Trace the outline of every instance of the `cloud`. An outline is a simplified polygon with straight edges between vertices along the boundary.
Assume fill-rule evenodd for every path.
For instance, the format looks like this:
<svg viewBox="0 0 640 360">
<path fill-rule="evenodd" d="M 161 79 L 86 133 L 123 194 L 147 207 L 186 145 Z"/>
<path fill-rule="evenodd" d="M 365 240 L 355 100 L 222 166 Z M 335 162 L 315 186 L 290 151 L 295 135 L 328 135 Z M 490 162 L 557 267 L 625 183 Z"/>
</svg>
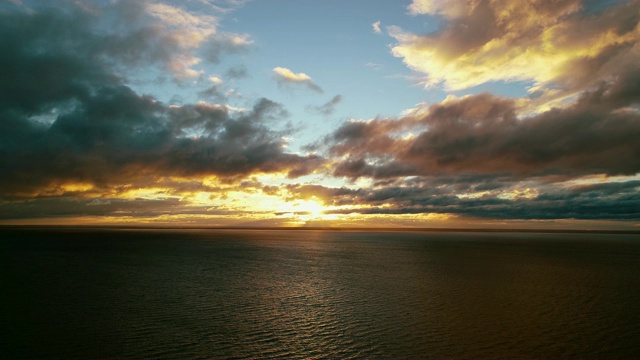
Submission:
<svg viewBox="0 0 640 360">
<path fill-rule="evenodd" d="M 0 220 L 49 218 L 110 217 L 122 219 L 158 218 L 169 215 L 176 217 L 188 215 L 193 216 L 231 216 L 239 214 L 233 211 L 202 206 L 195 206 L 183 201 L 176 197 L 161 199 L 120 199 L 116 198 L 101 200 L 97 203 L 92 202 L 85 204 L 86 200 L 69 197 L 58 197 L 54 198 L 39 198 L 24 202 L 0 203 Z"/>
<path fill-rule="evenodd" d="M 148 14 L 156 18 L 160 19 L 162 24 L 182 30 L 173 36 L 179 36 L 182 41 L 186 41 L 194 45 L 198 45 L 210 35 L 215 33 L 218 21 L 218 19 L 212 16 L 196 14 L 186 11 L 180 8 L 163 3 L 149 2 L 145 2 L 143 6 Z"/>
<path fill-rule="evenodd" d="M 288 112 L 280 105 L 267 99 L 259 99 L 246 111 L 229 111 L 229 107 L 203 102 L 195 104 L 167 105 L 149 96 L 139 94 L 127 85 L 127 74 L 123 69 L 159 62 L 167 65 L 178 59 L 173 52 L 185 49 L 162 28 L 139 26 L 130 19 L 146 23 L 139 13 L 147 10 L 133 2 L 117 2 L 115 7 L 99 10 L 110 11 L 125 23 L 123 33 L 113 33 L 95 23 L 94 15 L 69 3 L 25 12 L 19 9 L 2 12 L 0 45 L 4 53 L 0 61 L 0 133 L 0 197 L 11 198 L 49 194 L 79 193 L 85 188 L 106 189 L 136 181 L 166 177 L 215 176 L 224 179 L 236 179 L 259 173 L 281 173 L 292 177 L 312 173 L 324 160 L 317 156 L 293 154 L 285 152 L 283 137 L 292 131 L 284 122 Z M 171 8 L 162 7 L 152 17 L 174 16 L 168 23 L 169 28 L 188 26 L 200 29 L 201 23 Z"/>
<path fill-rule="evenodd" d="M 285 201 L 314 200 L 333 207 L 326 212 L 337 214 L 446 214 L 470 218 L 527 219 L 639 219 L 640 125 L 640 78 L 637 0 L 597 8 L 575 1 L 513 3 L 506 1 L 439 2 L 415 0 L 409 8 L 413 14 L 438 17 L 444 26 L 433 34 L 417 35 L 390 28 L 397 42 L 392 51 L 414 69 L 423 73 L 430 85 L 442 83 L 452 89 L 464 89 L 484 82 L 522 80 L 532 83 L 528 99 L 509 99 L 487 94 L 448 98 L 440 103 L 421 106 L 399 117 L 348 121 L 310 148 L 324 152 L 324 156 L 287 152 L 286 139 L 294 131 L 288 123 L 288 113 L 282 105 L 265 98 L 247 100 L 237 109 L 226 103 L 225 84 L 217 77 L 206 78 L 205 63 L 218 63 L 223 56 L 247 51 L 252 42 L 247 35 L 220 32 L 218 16 L 238 2 L 198 2 L 213 12 L 192 11 L 172 3 L 117 1 L 108 3 L 64 2 L 47 7 L 0 5 L 0 49 L 0 194 L 0 219 L 59 218 L 75 216 L 159 218 L 169 213 L 179 216 L 236 216 L 240 212 L 198 203 L 197 196 L 222 199 L 235 193 L 282 197 Z M 192 91 L 203 101 L 168 104 L 134 90 L 132 80 L 141 70 L 166 71 L 178 82 L 198 78 L 204 85 Z M 290 183 L 266 186 L 254 179 L 262 174 L 292 178 L 325 171 L 352 181 L 341 187 Z M 302 86 L 322 94 L 322 90 L 309 75 L 277 66 L 273 75 L 280 85 Z M 337 95 L 324 104 L 306 107 L 311 112 L 329 117 L 343 98 Z M 222 76 L 229 82 L 246 76 L 246 66 L 231 66 Z M 565 98 L 561 108 L 539 108 L 529 113 L 530 103 L 546 103 Z"/>
<path fill-rule="evenodd" d="M 33 193 L 61 184 L 88 183 L 98 187 L 107 187 L 135 180 L 140 177 L 159 176 L 196 176 L 215 175 L 221 177 L 243 177 L 255 173 L 284 172 L 296 176 L 307 174 L 323 161 L 317 157 L 284 153 L 283 133 L 266 127 L 266 121 L 275 122 L 285 114 L 279 105 L 265 99 L 258 101 L 252 110 L 232 116 L 225 107 L 206 104 L 189 105 L 168 107 L 149 98 L 139 96 L 126 87 L 99 88 L 95 95 L 80 103 L 56 119 L 50 127 L 42 126 L 14 113 L 3 126 L 0 168 L 5 175 L 0 183 L 3 195 Z"/>
<path fill-rule="evenodd" d="M 202 46 L 202 54 L 205 59 L 212 63 L 219 63 L 223 55 L 232 54 L 239 54 L 246 53 L 253 41 L 249 39 L 249 36 L 245 34 L 240 35 L 238 34 L 224 33 L 218 35 L 215 41 L 211 41 Z"/>
<path fill-rule="evenodd" d="M 531 89 L 532 93 L 544 95 L 540 102 L 562 99 L 585 90 L 616 75 L 621 68 L 628 67 L 637 62 L 640 36 L 639 16 L 636 10 L 640 5 L 638 0 L 624 1 L 596 9 L 587 8 L 588 4 L 576 0 L 554 1 L 539 1 L 518 3 L 506 0 L 486 1 L 447 2 L 432 0 L 414 0 L 409 9 L 414 15 L 427 14 L 443 18 L 443 26 L 438 31 L 424 35 L 413 34 L 396 27 L 391 28 L 390 33 L 397 41 L 391 52 L 396 56 L 401 57 L 410 68 L 425 74 L 427 86 L 443 84 L 450 90 L 459 90 L 494 81 L 526 81 L 532 83 Z"/>
<path fill-rule="evenodd" d="M 372 23 L 372 28 L 374 33 L 379 34 L 381 33 L 380 24 L 382 23 L 379 21 L 375 21 L 377 22 Z"/>
<path fill-rule="evenodd" d="M 571 188 L 562 190 L 556 189 L 531 197 L 522 197 L 511 199 L 494 196 L 487 196 L 476 198 L 463 198 L 450 194 L 442 194 L 425 196 L 419 194 L 420 188 L 407 189 L 391 188 L 382 189 L 372 192 L 371 197 L 385 192 L 384 202 L 394 204 L 390 207 L 384 207 L 379 205 L 382 201 L 368 201 L 374 206 L 358 209 L 351 209 L 338 211 L 342 213 L 390 214 L 444 213 L 479 218 L 504 219 L 602 219 L 635 220 L 640 219 L 638 187 L 638 182 L 628 182 L 619 187 L 625 190 L 604 196 L 597 192 L 587 192 L 577 193 Z"/>
<path fill-rule="evenodd" d="M 247 70 L 245 66 L 236 66 L 229 69 L 225 72 L 225 76 L 232 79 L 238 79 L 243 78 L 248 76 Z"/>
<path fill-rule="evenodd" d="M 278 188 L 274 195 L 283 196 L 287 201 L 306 200 L 320 201 L 332 208 L 325 210 L 325 214 L 354 214 L 365 215 L 386 214 L 390 215 L 411 214 L 443 214 L 470 218 L 539 220 L 550 219 L 601 219 L 640 220 L 640 181 L 636 180 L 605 184 L 582 185 L 546 184 L 528 180 L 514 182 L 499 178 L 461 175 L 452 177 L 424 177 L 407 179 L 356 189 L 343 187 L 335 188 L 312 184 L 292 184 Z"/>
<path fill-rule="evenodd" d="M 372 62 L 368 62 L 364 65 L 374 70 L 380 71 L 381 70 L 384 68 L 384 65 L 377 63 Z"/>
<path fill-rule="evenodd" d="M 552 186 L 541 184 L 529 184 L 540 187 L 537 194 L 518 196 L 504 196 L 516 192 L 521 184 L 506 184 L 497 179 L 466 178 L 462 176 L 450 178 L 421 178 L 368 188 L 330 187 L 312 184 L 291 184 L 273 188 L 265 187 L 264 192 L 283 197 L 289 202 L 300 200 L 319 201 L 334 208 L 323 211 L 327 215 L 334 214 L 338 215 L 355 214 L 361 215 L 442 214 L 480 219 L 531 220 L 574 219 L 583 220 L 640 220 L 640 181 L 630 181 L 605 184 Z M 247 212 L 194 204 L 179 197 L 169 196 L 156 199 L 137 198 L 125 199 L 115 197 L 95 199 L 88 203 L 86 199 L 64 196 L 60 197 L 44 197 L 12 202 L 0 202 L 0 220 L 21 219 L 83 217 L 111 217 L 136 219 L 147 218 L 157 219 L 170 214 L 175 217 L 186 216 L 196 217 L 213 216 L 236 217 Z M 477 186 L 477 180 L 493 185 L 496 189 L 478 197 L 465 197 L 458 194 Z"/>
<path fill-rule="evenodd" d="M 223 83 L 223 80 L 217 76 L 211 76 L 207 79 L 211 82 L 216 85 L 219 85 Z"/>
<path fill-rule="evenodd" d="M 223 102 L 227 100 L 227 96 L 223 93 L 220 85 L 213 85 L 203 90 L 198 92 L 198 95 L 200 99 L 209 100 L 214 100 L 218 102 Z"/>
<path fill-rule="evenodd" d="M 208 101 L 213 100 L 220 103 L 227 101 L 227 97 L 223 91 L 224 85 L 223 87 L 224 81 L 217 76 L 210 76 L 207 80 L 213 84 L 207 88 L 198 92 L 199 98 L 205 100 L 203 101 Z"/>
<path fill-rule="evenodd" d="M 275 80 L 281 85 L 299 84 L 306 86 L 310 90 L 319 93 L 323 93 L 323 90 L 313 81 L 311 77 L 304 73 L 295 73 L 289 69 L 281 67 L 275 67 L 273 70 Z"/>
<path fill-rule="evenodd" d="M 96 62 L 116 61 L 120 67 L 119 76 L 131 75 L 136 67 L 143 66 L 147 69 L 158 66 L 163 70 L 171 72 L 175 80 L 180 81 L 200 76 L 204 73 L 198 66 L 207 62 L 217 62 L 222 55 L 244 51 L 251 42 L 246 35 L 218 32 L 219 17 L 186 10 L 177 6 L 149 1 L 127 1 L 99 2 L 77 1 L 58 4 L 54 7 L 36 3 L 32 8 L 5 6 L 2 13 L 3 29 L 15 35 L 17 41 L 11 44 L 15 47 L 21 46 L 17 40 L 24 41 L 35 52 L 36 43 L 43 57 L 50 54 L 79 52 Z M 51 31 L 44 31 L 47 26 Z"/>
<path fill-rule="evenodd" d="M 252 42 L 247 34 L 223 33 L 218 31 L 219 18 L 213 16 L 187 11 L 181 8 L 163 3 L 143 2 L 145 12 L 152 17 L 158 19 L 150 24 L 156 29 L 165 41 L 172 41 L 179 52 L 168 61 L 167 68 L 174 73 L 178 79 L 192 78 L 202 75 L 202 71 L 192 68 L 204 59 L 212 63 L 219 63 L 221 55 L 246 52 L 248 47 Z"/>
<path fill-rule="evenodd" d="M 315 114 L 326 116 L 333 114 L 335 110 L 335 106 L 341 102 L 342 102 L 342 95 L 335 95 L 331 100 L 324 104 L 319 106 L 307 106 L 307 110 Z"/>
<path fill-rule="evenodd" d="M 95 206 L 110 205 L 112 201 L 108 200 L 102 200 L 98 198 L 93 199 L 93 200 L 86 204 L 88 206 Z"/>
<path fill-rule="evenodd" d="M 553 109 L 531 117 L 519 117 L 517 101 L 486 94 L 474 95 L 437 104 L 420 113 L 397 119 L 378 119 L 370 121 L 352 121 L 345 123 L 327 138 L 332 156 L 339 158 L 333 174 L 356 179 L 360 177 L 389 178 L 404 176 L 428 176 L 462 174 L 479 174 L 509 176 L 515 178 L 557 176 L 568 178 L 599 174 L 614 175 L 634 175 L 640 171 L 640 142 L 640 113 L 635 106 L 640 103 L 640 92 L 636 82 L 640 77 L 640 70 L 584 94 L 573 104 L 561 109 Z"/>
<path fill-rule="evenodd" d="M 325 149 L 332 162 L 333 175 L 346 178 L 362 186 L 340 193 L 338 188 L 315 189 L 325 203 L 334 207 L 329 214 L 443 214 L 468 218 L 505 219 L 603 219 L 638 220 L 640 203 L 638 175 L 640 171 L 640 101 L 639 28 L 638 1 L 619 2 L 596 7 L 579 1 L 531 2 L 523 6 L 506 1 L 447 2 L 415 0 L 408 9 L 415 15 L 425 14 L 441 19 L 443 26 L 432 34 L 416 35 L 391 26 L 390 33 L 398 41 L 391 51 L 413 69 L 425 74 L 427 86 L 442 84 L 450 90 L 459 90 L 494 81 L 525 81 L 531 84 L 529 98 L 511 99 L 484 93 L 461 97 L 449 96 L 444 101 L 405 112 L 402 117 L 347 121 L 314 146 L 316 150 Z M 305 198 L 308 186 L 289 189 L 290 195 Z"/>
</svg>

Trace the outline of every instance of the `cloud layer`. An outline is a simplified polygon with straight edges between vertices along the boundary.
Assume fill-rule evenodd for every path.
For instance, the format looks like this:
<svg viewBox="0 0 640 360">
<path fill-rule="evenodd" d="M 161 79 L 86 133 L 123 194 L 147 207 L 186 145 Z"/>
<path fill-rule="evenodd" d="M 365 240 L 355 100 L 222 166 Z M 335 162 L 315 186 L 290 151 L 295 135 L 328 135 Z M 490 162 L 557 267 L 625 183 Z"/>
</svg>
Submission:
<svg viewBox="0 0 640 360">
<path fill-rule="evenodd" d="M 138 94 L 127 85 L 127 70 L 156 64 L 168 68 L 179 78 L 192 75 L 192 53 L 228 40 L 226 36 L 221 39 L 215 37 L 215 19 L 195 17 L 170 6 L 159 6 L 152 3 L 118 2 L 114 8 L 86 9 L 72 5 L 56 6 L 38 12 L 9 7 L 0 24 L 0 46 L 3 50 L 0 66 L 0 150 L 0 196 L 11 197 L 41 194 L 76 183 L 105 188 L 143 178 L 150 179 L 166 176 L 217 176 L 223 178 L 243 177 L 255 173 L 283 173 L 296 177 L 311 172 L 322 160 L 315 156 L 307 156 L 285 153 L 283 136 L 290 132 L 282 120 L 288 115 L 282 106 L 267 99 L 258 99 L 248 111 L 232 111 L 224 105 L 203 103 L 168 106 L 149 96 Z M 106 33 L 100 26 L 100 20 L 112 13 L 123 21 L 121 30 Z M 184 36 L 193 41 L 185 43 Z"/>
<path fill-rule="evenodd" d="M 487 93 L 447 96 L 445 100 L 406 111 L 403 116 L 345 120 L 340 111 L 349 106 L 340 94 L 300 109 L 333 119 L 306 116 L 338 125 L 304 148 L 318 152 L 312 154 L 287 150 L 301 119 L 293 119 L 285 107 L 259 94 L 229 104 L 236 93 L 231 87 L 247 78 L 248 67 L 236 63 L 209 71 L 229 55 L 246 52 L 253 42 L 249 35 L 221 31 L 219 18 L 238 2 L 197 2 L 209 12 L 188 11 L 174 2 L 139 1 L 34 3 L 29 1 L 0 3 L 0 219 L 87 217 L 147 219 L 167 217 L 245 217 L 249 220 L 312 215 L 324 203 L 326 215 L 353 217 L 411 214 L 422 220 L 428 214 L 461 219 L 529 219 L 640 220 L 640 26 L 640 0 L 601 3 L 575 0 L 515 2 L 504 0 L 437 1 L 413 0 L 408 11 L 441 26 L 436 32 L 415 35 L 393 26 L 387 28 L 396 42 L 390 51 L 425 78 L 425 85 L 460 91 L 485 83 L 524 81 L 530 94 L 522 98 L 509 98 Z M 264 78 L 285 87 L 299 87 L 321 95 L 323 90 L 309 75 L 278 66 Z M 189 100 L 163 101 L 138 89 L 139 74 L 158 77 L 155 81 L 192 94 Z M 380 33 L 380 20 L 372 24 L 373 33 Z M 306 202 L 314 211 L 292 206 Z"/>
<path fill-rule="evenodd" d="M 584 94 L 574 105 L 561 109 L 554 109 L 529 118 L 518 118 L 515 101 L 486 94 L 474 95 L 432 106 L 425 115 L 411 116 L 398 119 L 379 119 L 371 121 L 352 121 L 344 124 L 327 139 L 333 143 L 330 149 L 331 155 L 343 158 L 336 166 L 335 176 L 386 178 L 402 176 L 428 176 L 462 174 L 493 174 L 517 178 L 554 176 L 573 177 L 598 174 L 615 175 L 633 175 L 640 171 L 640 114 L 627 106 L 640 101 L 639 94 L 630 89 L 634 84 L 625 80 L 625 84 L 612 84 Z"/>
<path fill-rule="evenodd" d="M 409 214 L 440 214 L 473 218 L 537 220 L 564 219 L 595 220 L 599 219 L 636 220 L 640 217 L 640 181 L 632 181 L 605 184 L 568 186 L 560 188 L 549 187 L 538 192 L 529 192 L 527 188 L 517 189 L 521 185 L 512 186 L 495 180 L 467 177 L 414 179 L 370 188 L 332 188 L 316 185 L 288 186 L 285 191 L 293 197 L 304 199 L 319 198 L 329 205 L 342 207 L 326 212 L 333 214 L 384 214 L 388 215 Z M 482 195 L 470 197 L 458 194 L 470 191 L 480 191 Z"/>
<path fill-rule="evenodd" d="M 359 183 L 369 181 L 371 185 L 347 191 L 335 188 L 318 190 L 328 203 L 341 207 L 336 213 L 395 214 L 435 213 L 467 217 L 502 219 L 640 219 L 640 200 L 637 176 L 640 171 L 640 14 L 640 2 L 633 0 L 601 4 L 576 0 L 515 2 L 504 0 L 477 0 L 454 2 L 430 0 L 414 0 L 408 9 L 416 16 L 428 15 L 442 25 L 437 31 L 422 35 L 411 34 L 398 27 L 389 27 L 390 34 L 397 41 L 391 51 L 412 69 L 424 74 L 427 87 L 441 85 L 450 90 L 459 90 L 497 81 L 523 81 L 529 84 L 530 97 L 518 99 L 507 98 L 485 93 L 460 97 L 450 96 L 442 102 L 415 109 L 403 117 L 347 121 L 321 142 L 334 162 L 333 175 Z M 294 189 L 303 197 L 307 188 Z M 617 176 L 620 182 L 608 182 Z"/>
</svg>

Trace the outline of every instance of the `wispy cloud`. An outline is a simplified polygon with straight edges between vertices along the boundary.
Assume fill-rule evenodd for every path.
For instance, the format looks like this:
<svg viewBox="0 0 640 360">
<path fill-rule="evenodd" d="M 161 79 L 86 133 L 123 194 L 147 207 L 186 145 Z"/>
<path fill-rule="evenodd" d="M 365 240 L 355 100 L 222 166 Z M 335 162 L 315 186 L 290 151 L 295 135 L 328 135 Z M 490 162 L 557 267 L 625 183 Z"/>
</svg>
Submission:
<svg viewBox="0 0 640 360">
<path fill-rule="evenodd" d="M 229 69 L 225 72 L 225 76 L 232 79 L 237 79 L 244 78 L 248 76 L 248 72 L 246 66 L 241 65 L 237 65 Z"/>
<path fill-rule="evenodd" d="M 379 71 L 383 69 L 384 67 L 384 65 L 377 63 L 372 62 L 368 62 L 364 65 L 372 69 Z"/>
<path fill-rule="evenodd" d="M 321 115 L 328 116 L 334 113 L 336 107 L 342 100 L 342 95 L 335 95 L 332 99 L 325 103 L 319 106 L 315 106 L 311 105 L 307 106 L 307 110 L 313 113 Z"/>
<path fill-rule="evenodd" d="M 141 6 L 143 11 L 138 11 L 134 9 L 122 9 L 132 14 L 140 14 L 140 19 L 131 19 L 132 31 L 137 31 L 134 24 L 143 24 L 148 23 L 149 32 L 155 32 L 157 37 L 164 40 L 159 43 L 169 45 L 173 48 L 163 53 L 167 56 L 165 62 L 166 68 L 171 71 L 178 80 L 183 80 L 200 76 L 205 72 L 194 68 L 204 60 L 215 63 L 219 62 L 221 54 L 243 52 L 252 42 L 246 34 L 223 33 L 218 31 L 219 19 L 214 16 L 186 11 L 180 7 L 163 3 L 151 2 L 143 2 L 137 5 L 135 3 L 123 2 L 117 5 L 123 7 L 132 7 Z"/>
<path fill-rule="evenodd" d="M 382 21 L 377 21 L 373 23 L 372 24 L 372 28 L 374 33 L 379 34 L 382 32 L 380 28 L 381 22 Z"/>
</svg>

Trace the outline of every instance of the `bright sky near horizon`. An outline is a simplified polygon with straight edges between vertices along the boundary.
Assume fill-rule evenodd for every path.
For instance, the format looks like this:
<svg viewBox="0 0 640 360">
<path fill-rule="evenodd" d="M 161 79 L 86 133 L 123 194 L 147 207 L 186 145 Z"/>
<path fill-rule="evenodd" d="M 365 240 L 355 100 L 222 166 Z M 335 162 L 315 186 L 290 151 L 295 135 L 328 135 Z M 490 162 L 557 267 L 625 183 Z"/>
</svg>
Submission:
<svg viewBox="0 0 640 360">
<path fill-rule="evenodd" d="M 338 226 L 599 229 L 640 229 L 640 0 L 601 1 L 589 0 L 531 1 L 493 0 L 442 1 L 436 0 L 330 0 L 50 1 L 11 0 L 0 4 L 0 201 L 0 224 L 145 224 L 179 226 Z"/>
</svg>

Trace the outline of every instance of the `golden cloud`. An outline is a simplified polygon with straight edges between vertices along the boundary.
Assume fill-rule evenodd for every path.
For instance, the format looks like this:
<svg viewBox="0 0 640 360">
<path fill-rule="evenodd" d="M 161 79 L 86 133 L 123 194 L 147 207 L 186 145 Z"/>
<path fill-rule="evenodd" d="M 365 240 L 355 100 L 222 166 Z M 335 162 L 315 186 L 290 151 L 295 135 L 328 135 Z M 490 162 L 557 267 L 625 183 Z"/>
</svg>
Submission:
<svg viewBox="0 0 640 360">
<path fill-rule="evenodd" d="M 638 10 L 640 1 L 629 1 L 603 10 L 595 16 L 589 13 L 579 0 L 517 2 L 505 0 L 450 2 L 431 0 L 414 0 L 408 9 L 414 14 L 425 14 L 442 17 L 446 25 L 438 31 L 424 35 L 418 35 L 404 31 L 398 27 L 390 27 L 390 33 L 397 41 L 391 52 L 402 59 L 412 69 L 426 74 L 426 86 L 442 84 L 449 90 L 459 90 L 494 81 L 531 81 L 530 92 L 545 96 L 547 101 L 574 95 L 610 77 L 618 64 L 624 64 L 638 58 L 638 43 L 640 39 L 640 27 L 638 23 Z M 553 86 L 561 91 L 549 91 Z"/>
</svg>

